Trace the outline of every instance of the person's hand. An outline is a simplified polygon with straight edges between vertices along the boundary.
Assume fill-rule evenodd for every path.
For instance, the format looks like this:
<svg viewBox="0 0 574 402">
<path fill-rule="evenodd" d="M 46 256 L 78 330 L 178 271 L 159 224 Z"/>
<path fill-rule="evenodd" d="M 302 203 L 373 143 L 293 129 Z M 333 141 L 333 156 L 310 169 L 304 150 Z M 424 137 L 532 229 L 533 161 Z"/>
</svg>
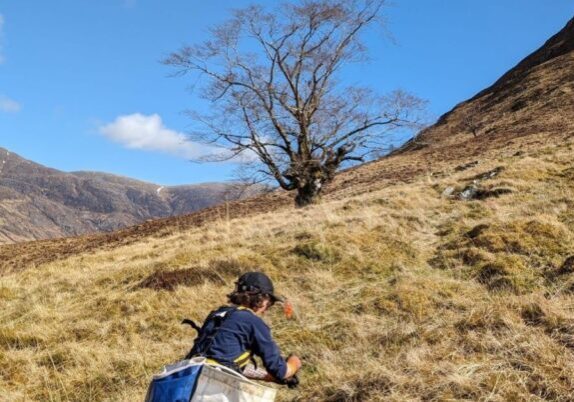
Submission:
<svg viewBox="0 0 574 402">
<path fill-rule="evenodd" d="M 300 369 L 302 365 L 301 359 L 295 355 L 291 354 L 285 359 L 287 366 L 287 371 L 283 378 L 274 378 L 271 374 L 267 373 L 266 377 L 263 378 L 263 381 L 275 382 L 276 384 L 286 385 L 290 388 L 296 388 L 299 384 L 299 380 L 296 375 Z"/>
<path fill-rule="evenodd" d="M 283 384 L 288 386 L 288 388 L 292 389 L 297 388 L 299 384 L 299 380 L 296 374 L 301 369 L 302 365 L 301 359 L 297 356 L 291 353 L 286 360 L 288 369 L 286 374 L 286 378 L 283 380 Z"/>
<path fill-rule="evenodd" d="M 299 371 L 302 366 L 302 363 L 299 357 L 295 355 L 292 354 L 287 357 L 287 364 L 288 368 L 286 377 L 288 378 L 293 376 Z"/>
</svg>

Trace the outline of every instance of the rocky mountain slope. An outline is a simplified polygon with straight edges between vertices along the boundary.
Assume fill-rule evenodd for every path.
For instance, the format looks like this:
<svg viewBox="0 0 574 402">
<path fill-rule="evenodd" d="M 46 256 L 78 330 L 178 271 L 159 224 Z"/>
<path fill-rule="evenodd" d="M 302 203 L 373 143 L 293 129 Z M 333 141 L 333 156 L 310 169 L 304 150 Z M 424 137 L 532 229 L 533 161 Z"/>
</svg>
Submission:
<svg viewBox="0 0 574 402">
<path fill-rule="evenodd" d="M 101 231 L 111 231 L 148 220 L 188 213 L 222 202 L 226 199 L 233 200 L 246 195 L 237 188 L 229 184 L 217 183 L 209 183 L 197 185 L 166 187 L 109 174 L 89 172 L 78 172 L 66 173 L 34 163 L 4 149 L 0 148 L 0 243 L 68 236 Z"/>
</svg>

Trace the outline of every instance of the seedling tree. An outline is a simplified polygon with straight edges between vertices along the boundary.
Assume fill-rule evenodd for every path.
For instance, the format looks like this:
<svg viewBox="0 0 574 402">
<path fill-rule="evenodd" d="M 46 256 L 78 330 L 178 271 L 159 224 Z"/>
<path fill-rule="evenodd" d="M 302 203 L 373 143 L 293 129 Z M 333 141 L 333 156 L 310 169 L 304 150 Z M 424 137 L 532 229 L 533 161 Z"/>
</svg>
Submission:
<svg viewBox="0 0 574 402">
<path fill-rule="evenodd" d="M 477 138 L 479 134 L 484 128 L 484 123 L 481 118 L 484 111 L 484 107 L 475 102 L 465 106 L 462 112 L 461 117 L 461 124 L 463 129 L 468 132 L 472 133 L 473 137 Z"/>
<path fill-rule="evenodd" d="M 203 43 L 185 47 L 166 58 L 165 63 L 176 68 L 178 73 L 198 73 L 203 86 L 201 95 L 210 102 L 210 114 L 189 111 L 192 118 L 203 127 L 189 134 L 194 140 L 224 149 L 204 159 L 209 161 L 238 158 L 253 168 L 251 172 L 259 178 L 274 180 L 283 189 L 296 192 L 296 206 L 305 206 L 316 201 L 325 185 L 333 179 L 337 170 L 351 163 L 364 161 L 372 152 L 384 147 L 386 132 L 400 128 L 416 128 L 424 102 L 400 89 L 384 96 L 378 96 L 368 88 L 344 85 L 341 73 L 344 66 L 366 61 L 367 49 L 361 35 L 370 26 L 379 24 L 384 0 L 304 0 L 299 2 L 285 3 L 270 11 L 259 5 L 235 11 L 230 20 L 210 30 L 210 39 Z"/>
</svg>

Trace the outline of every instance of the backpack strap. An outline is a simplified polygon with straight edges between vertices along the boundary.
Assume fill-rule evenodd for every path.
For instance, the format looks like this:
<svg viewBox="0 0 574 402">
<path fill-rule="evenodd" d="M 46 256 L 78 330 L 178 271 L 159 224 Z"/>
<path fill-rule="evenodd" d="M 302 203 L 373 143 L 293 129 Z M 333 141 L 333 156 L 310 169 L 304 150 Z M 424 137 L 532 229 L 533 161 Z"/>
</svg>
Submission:
<svg viewBox="0 0 574 402">
<path fill-rule="evenodd" d="M 201 329 L 193 320 L 189 319 L 183 319 L 181 323 L 181 324 L 185 324 L 189 325 L 198 332 L 198 336 L 201 330 Z"/>
<path fill-rule="evenodd" d="M 213 343 L 214 339 L 225 320 L 238 310 L 237 307 L 223 307 L 210 313 L 202 326 L 198 331 L 198 336 L 194 342 L 194 345 L 190 351 L 186 356 L 185 359 L 189 359 L 196 356 L 201 356 L 206 357 L 205 355 Z M 207 325 L 213 321 L 214 323 L 213 328 L 207 333 Z M 194 329 L 197 329 L 198 325 L 195 325 Z"/>
</svg>

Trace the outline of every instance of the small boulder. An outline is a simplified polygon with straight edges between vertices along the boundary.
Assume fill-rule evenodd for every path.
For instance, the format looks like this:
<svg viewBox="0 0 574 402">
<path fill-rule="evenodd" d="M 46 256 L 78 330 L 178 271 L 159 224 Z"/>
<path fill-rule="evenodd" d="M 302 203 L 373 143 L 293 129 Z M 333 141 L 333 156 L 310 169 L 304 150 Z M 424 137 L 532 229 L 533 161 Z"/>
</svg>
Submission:
<svg viewBox="0 0 574 402">
<path fill-rule="evenodd" d="M 474 184 L 468 186 L 458 195 L 459 199 L 468 201 L 469 200 L 483 200 L 494 197 L 497 198 L 502 195 L 509 194 L 513 192 L 513 190 L 506 188 L 497 188 L 489 190 L 479 188 L 479 187 Z"/>
<path fill-rule="evenodd" d="M 500 166 L 493 169 L 491 170 L 477 175 L 472 177 L 471 180 L 477 181 L 481 181 L 491 179 L 499 175 L 504 169 L 504 167 Z"/>
<path fill-rule="evenodd" d="M 455 188 L 451 186 L 449 186 L 443 191 L 442 196 L 447 198 L 452 196 L 454 194 L 455 190 Z"/>
<path fill-rule="evenodd" d="M 466 187 L 465 187 L 462 192 L 459 193 L 459 198 L 462 200 L 472 200 L 477 198 L 477 195 L 479 191 L 477 187 L 474 185 L 470 185 Z"/>
</svg>

